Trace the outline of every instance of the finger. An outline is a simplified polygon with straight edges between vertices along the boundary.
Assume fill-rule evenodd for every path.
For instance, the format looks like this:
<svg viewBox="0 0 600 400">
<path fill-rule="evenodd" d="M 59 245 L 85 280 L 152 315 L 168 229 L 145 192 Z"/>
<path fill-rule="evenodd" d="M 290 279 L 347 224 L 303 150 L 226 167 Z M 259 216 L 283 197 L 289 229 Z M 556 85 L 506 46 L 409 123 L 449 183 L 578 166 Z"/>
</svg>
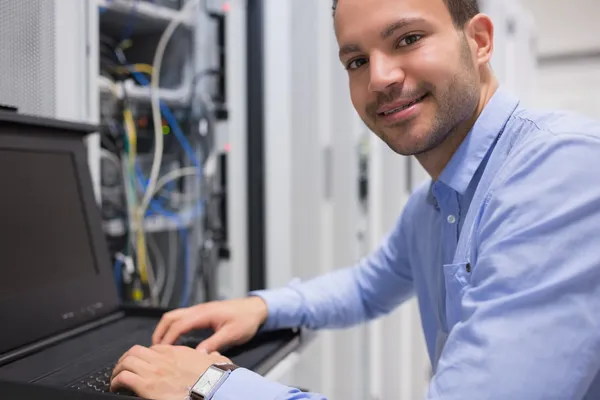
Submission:
<svg viewBox="0 0 600 400">
<path fill-rule="evenodd" d="M 211 336 L 200 343 L 196 348 L 199 350 L 203 350 L 209 353 L 219 350 L 229 344 L 231 344 L 234 342 L 234 338 L 231 332 L 231 330 L 225 327 L 216 332 Z"/>
<path fill-rule="evenodd" d="M 146 386 L 146 380 L 142 378 L 134 373 L 129 371 L 123 371 L 112 380 L 110 386 L 110 391 L 113 392 L 124 389 L 130 390 L 134 392 L 139 395 L 141 395 L 140 391 Z"/>
<path fill-rule="evenodd" d="M 122 355 L 118 362 L 121 362 L 125 357 L 129 356 L 133 356 L 145 361 L 151 364 L 157 361 L 159 357 L 157 353 L 150 349 L 146 347 L 138 345 L 132 346 L 132 348 Z"/>
<path fill-rule="evenodd" d="M 170 325 L 176 321 L 184 316 L 188 310 L 187 308 L 179 309 L 165 313 L 162 317 L 157 326 L 152 336 L 152 343 L 157 345 L 161 341 L 164 335 L 167 331 Z"/>
<path fill-rule="evenodd" d="M 149 376 L 152 368 L 149 363 L 136 357 L 132 356 L 127 356 L 120 362 L 116 366 L 111 376 L 111 380 L 124 371 L 129 371 L 134 373 L 142 377 Z"/>
<path fill-rule="evenodd" d="M 167 331 L 160 342 L 160 344 L 171 344 L 175 343 L 178 338 L 182 335 L 191 331 L 192 329 L 196 328 L 198 329 L 203 327 L 198 325 L 203 322 L 203 319 L 191 319 L 187 318 L 185 319 L 180 319 L 170 325 Z"/>
<path fill-rule="evenodd" d="M 136 344 L 136 345 L 131 348 L 124 353 L 123 354 L 117 361 L 117 364 L 121 362 L 125 357 L 130 356 L 134 356 L 138 358 L 140 358 L 145 361 L 152 362 L 153 359 L 149 359 L 147 358 L 152 356 L 152 351 L 146 347 L 142 346 Z"/>
</svg>

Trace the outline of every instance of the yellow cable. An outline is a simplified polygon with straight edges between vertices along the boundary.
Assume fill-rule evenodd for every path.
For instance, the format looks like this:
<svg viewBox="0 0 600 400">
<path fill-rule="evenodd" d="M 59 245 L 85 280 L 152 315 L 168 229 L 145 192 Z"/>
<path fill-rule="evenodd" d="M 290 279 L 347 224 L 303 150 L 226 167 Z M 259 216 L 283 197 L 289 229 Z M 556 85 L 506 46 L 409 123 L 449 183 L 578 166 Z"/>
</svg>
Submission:
<svg viewBox="0 0 600 400">
<path fill-rule="evenodd" d="M 131 68 L 138 72 L 143 73 L 150 75 L 152 74 L 152 66 L 148 64 L 137 63 L 139 64 L 134 64 L 127 66 L 120 66 L 115 68 L 116 71 L 120 73 L 127 73 L 131 71 Z"/>
<path fill-rule="evenodd" d="M 141 281 L 145 284 L 148 283 L 147 256 L 145 241 L 145 237 L 143 231 L 143 215 L 140 215 L 136 200 L 134 200 L 134 206 L 133 219 L 134 224 L 137 228 L 136 233 L 137 254 L 140 277 Z M 137 143 L 137 133 L 132 113 L 130 109 L 124 109 L 123 114 L 127 130 L 128 140 L 129 144 L 128 161 L 129 161 L 130 171 L 134 171 L 135 167 L 135 163 Z"/>
<path fill-rule="evenodd" d="M 134 226 L 137 226 L 136 234 L 137 256 L 140 279 L 143 284 L 148 284 L 153 299 L 153 287 L 154 283 L 149 283 L 150 279 L 154 282 L 154 276 L 149 276 L 151 272 L 148 268 L 148 256 L 143 227 L 145 208 L 143 205 L 138 205 L 138 203 L 135 189 L 134 188 L 133 210 Z M 137 135 L 136 128 L 131 110 L 125 108 L 124 113 L 124 119 L 126 124 L 128 139 L 130 144 L 129 153 L 129 157 L 130 171 L 134 171 L 135 167 L 135 162 L 137 151 Z M 138 72 L 150 75 L 154 74 L 152 65 L 138 63 L 133 65 L 116 67 L 117 71 L 130 72 L 132 68 Z M 141 300 L 140 293 L 134 293 L 134 296 Z"/>
</svg>

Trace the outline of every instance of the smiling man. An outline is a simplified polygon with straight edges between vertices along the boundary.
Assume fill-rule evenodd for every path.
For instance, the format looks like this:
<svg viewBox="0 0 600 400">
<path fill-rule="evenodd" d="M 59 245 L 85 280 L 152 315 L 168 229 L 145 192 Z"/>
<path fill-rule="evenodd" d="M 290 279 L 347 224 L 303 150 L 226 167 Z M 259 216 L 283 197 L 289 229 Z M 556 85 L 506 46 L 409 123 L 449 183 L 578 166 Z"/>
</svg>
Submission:
<svg viewBox="0 0 600 400">
<path fill-rule="evenodd" d="M 367 126 L 399 154 L 408 155 L 427 156 L 426 169 L 437 177 L 495 91 L 497 84 L 488 65 L 492 50 L 492 24 L 486 17 L 479 16 L 466 27 L 471 18 L 477 15 L 476 1 L 447 0 L 443 1 L 372 1 L 360 2 L 343 0 L 335 11 L 335 27 L 340 49 L 340 60 L 348 71 L 352 101 L 354 106 Z"/>
<path fill-rule="evenodd" d="M 155 332 L 153 349 L 135 348 L 115 368 L 113 388 L 127 387 L 149 398 L 181 399 L 198 376 L 203 394 L 192 398 L 220 400 L 241 399 L 325 399 L 321 395 L 302 393 L 236 367 L 209 366 L 216 362 L 229 362 L 212 351 L 249 340 L 258 330 L 303 326 L 314 329 L 348 327 L 387 314 L 415 293 L 420 307 L 424 332 L 434 373 L 427 396 L 428 400 L 500 399 L 600 399 L 600 390 L 600 150 L 600 124 L 565 113 L 527 110 L 516 99 L 500 88 L 489 64 L 493 49 L 493 24 L 487 16 L 480 14 L 475 0 L 340 0 L 334 4 L 334 20 L 340 59 L 347 71 L 353 106 L 370 129 L 398 154 L 415 156 L 432 178 L 413 194 L 394 228 L 375 252 L 358 264 L 306 282 L 255 293 L 245 299 L 203 304 L 165 314 Z M 178 336 L 192 329 L 211 327 L 217 332 L 199 346 L 207 352 L 171 348 Z"/>
</svg>

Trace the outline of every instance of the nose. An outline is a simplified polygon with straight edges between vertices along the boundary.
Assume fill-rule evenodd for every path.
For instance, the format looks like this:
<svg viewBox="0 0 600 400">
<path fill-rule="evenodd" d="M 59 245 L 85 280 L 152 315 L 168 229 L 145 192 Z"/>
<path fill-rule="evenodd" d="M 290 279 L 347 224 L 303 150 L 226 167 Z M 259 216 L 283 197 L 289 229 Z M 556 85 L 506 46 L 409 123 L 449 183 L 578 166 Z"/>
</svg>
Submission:
<svg viewBox="0 0 600 400">
<path fill-rule="evenodd" d="M 385 54 L 372 54 L 369 61 L 370 71 L 370 75 L 369 90 L 372 92 L 382 92 L 391 86 L 403 84 L 405 79 L 405 73 L 399 64 L 397 60 Z"/>
</svg>

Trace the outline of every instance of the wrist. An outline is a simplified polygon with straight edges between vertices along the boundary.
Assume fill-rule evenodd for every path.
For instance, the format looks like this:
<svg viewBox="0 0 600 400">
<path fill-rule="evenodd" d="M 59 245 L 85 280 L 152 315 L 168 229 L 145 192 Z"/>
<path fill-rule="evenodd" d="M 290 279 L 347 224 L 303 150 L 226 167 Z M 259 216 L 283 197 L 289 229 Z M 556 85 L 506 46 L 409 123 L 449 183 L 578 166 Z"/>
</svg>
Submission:
<svg viewBox="0 0 600 400">
<path fill-rule="evenodd" d="M 253 303 L 252 307 L 256 314 L 255 314 L 258 320 L 260 325 L 264 324 L 268 318 L 268 306 L 265 300 L 261 297 L 256 295 L 252 295 L 247 299 Z"/>
<path fill-rule="evenodd" d="M 227 379 L 232 372 L 239 367 L 232 363 L 215 363 L 210 366 L 199 378 L 196 382 L 190 389 L 188 398 L 191 400 L 210 400 Z"/>
</svg>

